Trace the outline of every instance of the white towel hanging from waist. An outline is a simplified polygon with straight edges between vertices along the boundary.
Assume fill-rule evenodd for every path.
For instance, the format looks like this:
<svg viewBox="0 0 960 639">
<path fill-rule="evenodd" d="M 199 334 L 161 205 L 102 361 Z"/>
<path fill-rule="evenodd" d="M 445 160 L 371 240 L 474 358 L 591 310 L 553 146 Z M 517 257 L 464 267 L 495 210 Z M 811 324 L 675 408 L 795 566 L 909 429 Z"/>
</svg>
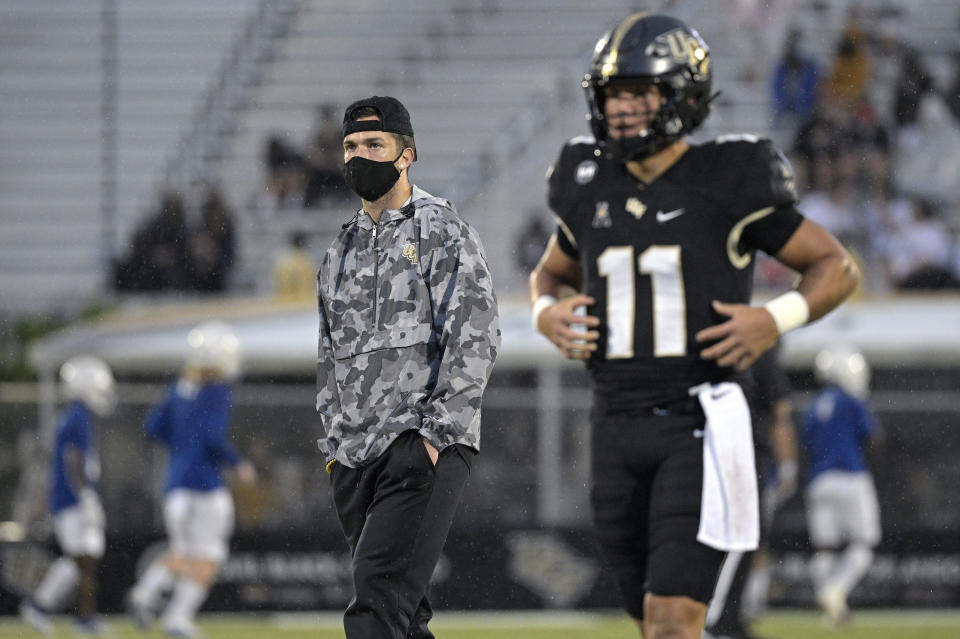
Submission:
<svg viewBox="0 0 960 639">
<path fill-rule="evenodd" d="M 703 476 L 700 524 L 697 537 L 698 541 L 714 548 L 727 551 L 749 551 L 757 548 L 759 539 L 759 503 L 750 412 L 742 390 L 738 384 L 726 382 L 717 385 L 703 384 L 690 390 L 691 395 L 697 395 L 706 416 L 703 445 Z"/>
</svg>

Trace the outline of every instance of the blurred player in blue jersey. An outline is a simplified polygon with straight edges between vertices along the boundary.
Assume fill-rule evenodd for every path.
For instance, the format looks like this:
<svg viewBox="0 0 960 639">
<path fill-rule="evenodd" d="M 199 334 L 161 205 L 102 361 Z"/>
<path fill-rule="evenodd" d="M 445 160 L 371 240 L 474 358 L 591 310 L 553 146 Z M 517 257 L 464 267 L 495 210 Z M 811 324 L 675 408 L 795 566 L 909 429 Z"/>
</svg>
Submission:
<svg viewBox="0 0 960 639">
<path fill-rule="evenodd" d="M 220 566 L 227 556 L 234 523 L 234 506 L 232 498 L 221 477 L 223 465 L 233 467 L 241 481 L 254 482 L 257 476 L 251 462 L 239 458 L 227 439 L 232 404 L 230 383 L 239 373 L 239 344 L 233 329 L 222 322 L 207 322 L 193 329 L 188 336 L 190 353 L 180 378 L 171 386 L 164 401 L 153 409 L 147 418 L 146 429 L 149 436 L 165 445 L 169 450 L 164 517 L 170 549 L 150 564 L 130 593 L 129 604 L 135 623 L 146 630 L 158 612 L 163 594 L 172 587 L 172 595 L 161 616 L 161 624 L 166 635 L 180 637 L 201 637 L 195 625 L 195 616 L 205 599 Z"/>
<path fill-rule="evenodd" d="M 808 526 L 814 551 L 811 568 L 817 603 L 824 611 L 829 621 L 836 625 L 849 619 L 847 597 L 869 568 L 873 558 L 873 549 L 880 540 L 881 530 L 877 496 L 865 453 L 866 447 L 879 436 L 878 425 L 865 400 L 868 392 L 870 370 L 861 352 L 849 346 L 834 346 L 818 353 L 815 363 L 815 374 L 824 387 L 812 402 L 805 416 L 801 438 L 809 454 L 810 464 L 809 482 L 806 492 Z"/>
<path fill-rule="evenodd" d="M 52 564 L 32 597 L 21 604 L 20 612 L 23 619 L 44 635 L 51 635 L 54 629 L 49 614 L 61 607 L 76 589 L 76 616 L 73 626 L 77 634 L 99 636 L 106 630 L 96 617 L 97 567 L 105 546 L 104 529 L 105 521 L 103 509 L 96 488 L 100 470 L 94 435 L 94 416 L 105 417 L 113 413 L 116 402 L 114 377 L 106 363 L 92 356 L 80 356 L 67 361 L 60 370 L 62 392 L 70 402 L 61 416 L 55 436 L 50 503 L 56 537 L 63 555 Z"/>
</svg>

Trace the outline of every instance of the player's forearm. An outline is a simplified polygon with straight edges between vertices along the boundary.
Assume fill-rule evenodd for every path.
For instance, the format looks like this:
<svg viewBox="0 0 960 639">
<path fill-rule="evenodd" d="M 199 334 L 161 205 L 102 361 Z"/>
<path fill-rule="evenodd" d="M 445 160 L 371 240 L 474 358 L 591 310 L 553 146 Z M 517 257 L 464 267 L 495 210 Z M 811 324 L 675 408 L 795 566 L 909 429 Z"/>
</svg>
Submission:
<svg viewBox="0 0 960 639">
<path fill-rule="evenodd" d="M 542 296 L 561 297 L 561 292 L 568 287 L 580 292 L 582 284 L 582 272 L 578 261 L 563 251 L 558 242 L 557 235 L 553 235 L 550 239 L 544 252 L 539 262 L 532 272 L 529 278 L 529 283 L 532 306 Z"/>
<path fill-rule="evenodd" d="M 803 272 L 797 289 L 804 297 L 809 307 L 809 321 L 817 320 L 834 309 L 850 296 L 859 284 L 861 279 L 860 271 L 846 251 L 832 252 L 813 263 Z"/>
<path fill-rule="evenodd" d="M 580 281 L 569 277 L 563 277 L 538 265 L 531 274 L 529 279 L 530 295 L 531 304 L 535 303 L 537 299 L 544 295 L 548 295 L 557 298 L 562 287 L 571 287 L 577 290 L 580 290 Z"/>
</svg>

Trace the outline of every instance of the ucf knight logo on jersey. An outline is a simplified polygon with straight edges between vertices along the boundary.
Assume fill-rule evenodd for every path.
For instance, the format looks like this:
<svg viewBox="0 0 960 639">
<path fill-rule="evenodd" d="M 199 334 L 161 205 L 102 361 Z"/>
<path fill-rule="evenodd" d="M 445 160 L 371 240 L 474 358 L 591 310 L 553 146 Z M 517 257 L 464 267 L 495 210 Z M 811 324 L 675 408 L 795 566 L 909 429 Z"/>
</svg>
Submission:
<svg viewBox="0 0 960 639">
<path fill-rule="evenodd" d="M 631 197 L 626 200 L 625 209 L 638 220 L 640 220 L 646 211 L 647 206 L 636 197 Z"/>
</svg>

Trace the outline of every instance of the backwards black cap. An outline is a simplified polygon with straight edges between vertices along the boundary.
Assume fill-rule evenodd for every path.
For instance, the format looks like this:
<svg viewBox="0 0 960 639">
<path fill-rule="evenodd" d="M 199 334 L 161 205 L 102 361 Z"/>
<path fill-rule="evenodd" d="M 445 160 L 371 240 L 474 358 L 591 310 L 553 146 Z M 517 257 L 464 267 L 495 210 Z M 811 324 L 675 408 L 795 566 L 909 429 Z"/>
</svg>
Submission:
<svg viewBox="0 0 960 639">
<path fill-rule="evenodd" d="M 409 113 L 398 99 L 387 96 L 373 96 L 352 103 L 345 110 L 342 129 L 343 137 L 358 131 L 384 131 L 414 137 L 413 129 Z M 355 121 L 354 114 L 357 110 L 365 107 L 374 109 L 379 115 L 379 121 L 371 120 Z"/>
<path fill-rule="evenodd" d="M 346 108 L 342 127 L 342 137 L 361 131 L 385 131 L 414 138 L 414 134 L 409 113 L 400 101 L 395 98 L 387 96 L 374 96 L 355 101 Z M 366 120 L 358 121 L 354 119 L 354 113 L 360 108 L 371 108 L 379 114 L 379 120 Z M 414 146 L 414 160 L 417 156 L 417 152 Z"/>
</svg>

